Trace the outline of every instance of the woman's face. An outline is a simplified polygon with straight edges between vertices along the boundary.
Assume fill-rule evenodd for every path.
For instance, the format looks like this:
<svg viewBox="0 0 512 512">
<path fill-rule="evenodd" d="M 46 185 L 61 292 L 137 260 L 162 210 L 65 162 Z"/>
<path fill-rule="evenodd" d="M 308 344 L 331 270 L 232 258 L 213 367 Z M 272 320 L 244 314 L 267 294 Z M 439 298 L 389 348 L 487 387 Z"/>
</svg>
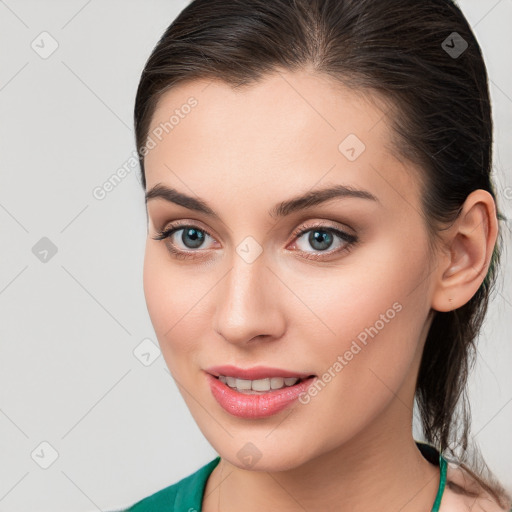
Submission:
<svg viewBox="0 0 512 512">
<path fill-rule="evenodd" d="M 270 75 L 250 88 L 235 90 L 220 81 L 195 81 L 175 87 L 163 96 L 151 121 L 149 150 L 145 159 L 147 193 L 160 184 L 192 198 L 188 208 L 170 200 L 177 195 L 152 194 L 147 203 L 149 224 L 144 266 L 144 287 L 148 310 L 166 362 L 199 428 L 219 454 L 239 467 L 246 467 L 252 454 L 256 469 L 285 470 L 358 440 L 410 433 L 410 419 L 416 374 L 429 319 L 435 267 L 429 256 L 427 232 L 421 216 L 418 170 L 390 155 L 391 133 L 383 107 L 326 79 L 301 71 Z M 218 379 L 211 393 L 209 370 L 223 364 L 245 369 L 263 366 L 317 378 L 307 381 L 308 390 L 281 408 L 263 410 L 255 396 L 231 391 Z M 292 199 L 337 186 L 352 190 L 320 203 L 301 201 L 289 204 Z M 178 230 L 163 241 L 152 238 L 172 226 Z M 202 211 L 192 208 L 192 200 L 206 207 Z M 229 396 L 223 407 L 215 396 Z M 270 382 L 277 386 L 284 384 L 276 377 Z"/>
</svg>

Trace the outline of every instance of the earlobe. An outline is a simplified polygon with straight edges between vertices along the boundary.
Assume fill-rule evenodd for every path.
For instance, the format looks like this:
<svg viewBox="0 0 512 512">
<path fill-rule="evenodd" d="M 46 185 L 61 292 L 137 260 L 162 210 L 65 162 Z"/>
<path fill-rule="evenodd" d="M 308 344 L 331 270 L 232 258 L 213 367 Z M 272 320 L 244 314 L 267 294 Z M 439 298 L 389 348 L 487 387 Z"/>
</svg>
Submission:
<svg viewBox="0 0 512 512">
<path fill-rule="evenodd" d="M 468 196 L 458 217 L 451 227 L 443 234 L 444 246 L 450 250 L 439 256 L 439 276 L 432 298 L 432 308 L 437 311 L 446 312 L 459 308 L 468 302 L 476 292 L 486 276 L 497 237 L 498 227 L 495 202 L 490 193 L 480 189 L 473 192 Z"/>
</svg>

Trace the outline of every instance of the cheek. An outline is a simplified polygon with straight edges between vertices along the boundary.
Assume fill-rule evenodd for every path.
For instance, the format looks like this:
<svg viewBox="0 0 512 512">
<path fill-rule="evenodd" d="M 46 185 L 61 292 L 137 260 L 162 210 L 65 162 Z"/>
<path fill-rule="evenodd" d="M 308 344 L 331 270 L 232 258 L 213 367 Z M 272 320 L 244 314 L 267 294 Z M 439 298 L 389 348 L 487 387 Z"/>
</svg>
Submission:
<svg viewBox="0 0 512 512">
<path fill-rule="evenodd" d="M 403 247 L 404 241 L 399 245 L 394 239 L 388 239 L 355 253 L 339 266 L 328 269 L 311 267 L 309 271 L 295 264 L 287 269 L 285 274 L 281 274 L 285 282 L 292 283 L 294 292 L 310 310 L 312 314 L 308 316 L 318 329 L 315 339 L 324 339 L 325 345 L 334 345 L 336 340 L 350 340 L 362 333 L 363 341 L 365 329 L 374 326 L 381 332 L 388 329 L 392 324 L 407 325 L 411 322 L 421 323 L 421 314 L 428 312 L 426 291 L 428 262 L 426 256 L 426 249 L 420 241 L 412 248 Z M 304 308 L 298 302 L 295 309 Z"/>
<path fill-rule="evenodd" d="M 419 349 L 422 333 L 429 310 L 428 297 L 428 266 L 426 247 L 422 247 L 421 241 L 411 250 L 390 241 L 372 249 L 372 255 L 360 254 L 351 266 L 333 272 L 329 278 L 310 276 L 310 282 L 316 283 L 314 287 L 307 287 L 308 280 L 303 280 L 298 293 L 307 298 L 307 305 L 322 321 L 315 320 L 317 335 L 313 335 L 313 323 L 310 328 L 315 344 L 315 354 L 323 364 L 325 371 L 340 377 L 333 378 L 337 392 L 347 391 L 355 407 L 363 407 L 366 402 L 362 399 L 370 395 L 376 400 L 397 391 L 411 370 Z"/>
<path fill-rule="evenodd" d="M 206 314 L 203 310 L 204 305 L 201 299 L 208 289 L 202 290 L 201 279 L 195 278 L 193 273 L 186 272 L 168 260 L 162 249 L 151 246 L 149 241 L 145 253 L 143 273 L 143 284 L 146 303 L 149 315 L 164 357 L 169 365 L 173 358 L 196 351 L 202 338 L 201 333 Z"/>
</svg>

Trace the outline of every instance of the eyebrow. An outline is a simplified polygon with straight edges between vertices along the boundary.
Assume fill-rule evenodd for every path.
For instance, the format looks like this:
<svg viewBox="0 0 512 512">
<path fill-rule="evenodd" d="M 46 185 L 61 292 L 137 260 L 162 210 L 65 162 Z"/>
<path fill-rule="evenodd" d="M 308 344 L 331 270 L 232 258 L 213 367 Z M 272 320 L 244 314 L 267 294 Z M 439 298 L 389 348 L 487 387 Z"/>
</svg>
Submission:
<svg viewBox="0 0 512 512">
<path fill-rule="evenodd" d="M 355 189 L 354 187 L 342 185 L 336 185 L 326 188 L 307 192 L 303 194 L 277 204 L 268 212 L 271 217 L 284 217 L 297 211 L 313 207 L 335 198 L 359 198 L 379 202 L 378 198 L 366 190 Z M 220 220 L 219 215 L 202 200 L 185 194 L 165 185 L 159 183 L 149 190 L 145 195 L 145 200 L 146 204 L 150 199 L 160 198 L 188 209 L 203 213 L 213 218 Z"/>
</svg>

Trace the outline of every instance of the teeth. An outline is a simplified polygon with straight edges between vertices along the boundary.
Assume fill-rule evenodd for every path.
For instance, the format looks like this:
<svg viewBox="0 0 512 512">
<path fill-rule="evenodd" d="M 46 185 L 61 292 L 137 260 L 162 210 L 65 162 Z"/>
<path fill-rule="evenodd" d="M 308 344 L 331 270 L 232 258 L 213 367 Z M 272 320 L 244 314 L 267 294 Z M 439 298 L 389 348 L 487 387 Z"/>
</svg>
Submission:
<svg viewBox="0 0 512 512">
<path fill-rule="evenodd" d="M 285 381 L 284 380 L 282 377 L 274 377 L 270 379 L 270 385 L 271 389 L 279 389 L 283 387 Z"/>
<path fill-rule="evenodd" d="M 237 377 L 236 382 L 236 388 L 240 390 L 250 390 L 251 388 L 252 381 L 249 380 L 239 379 Z"/>
<path fill-rule="evenodd" d="M 225 377 L 228 385 L 230 387 L 236 387 L 236 378 L 230 377 Z"/>
<path fill-rule="evenodd" d="M 253 380 L 240 379 L 233 377 L 220 375 L 219 380 L 232 388 L 235 388 L 240 391 L 257 391 L 261 392 L 279 389 L 296 384 L 301 379 L 294 377 L 284 378 L 280 377 L 276 377 Z"/>
</svg>

